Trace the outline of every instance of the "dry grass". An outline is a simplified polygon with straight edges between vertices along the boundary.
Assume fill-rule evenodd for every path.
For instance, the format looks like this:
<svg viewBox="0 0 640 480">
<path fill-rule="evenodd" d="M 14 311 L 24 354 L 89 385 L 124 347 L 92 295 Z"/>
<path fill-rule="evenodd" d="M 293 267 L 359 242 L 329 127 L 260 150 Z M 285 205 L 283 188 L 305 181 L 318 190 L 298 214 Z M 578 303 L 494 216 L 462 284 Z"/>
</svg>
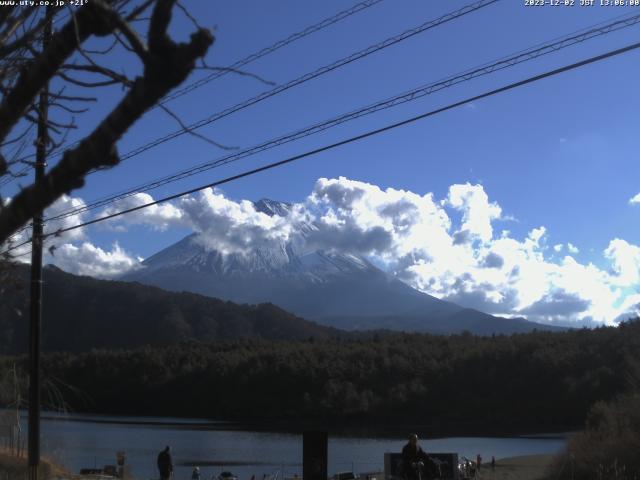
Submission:
<svg viewBox="0 0 640 480">
<path fill-rule="evenodd" d="M 497 460 L 495 470 L 488 465 L 483 465 L 478 478 L 481 480 L 539 480 L 544 479 L 553 460 L 553 455 L 531 455 L 527 456 L 521 456 L 508 458 Z"/>
<path fill-rule="evenodd" d="M 564 453 L 558 456 L 553 462 L 549 478 L 564 480 L 640 480 L 640 393 L 634 393 L 620 397 L 612 402 L 596 404 L 590 412 L 585 430 L 571 438 Z"/>
<path fill-rule="evenodd" d="M 0 447 L 0 480 L 25 480 L 27 477 L 27 461 L 26 457 L 19 458 L 14 455 L 7 449 Z M 46 458 L 42 458 L 39 476 L 42 480 L 63 479 L 77 479 L 78 477 L 72 475 L 67 470 Z"/>
</svg>

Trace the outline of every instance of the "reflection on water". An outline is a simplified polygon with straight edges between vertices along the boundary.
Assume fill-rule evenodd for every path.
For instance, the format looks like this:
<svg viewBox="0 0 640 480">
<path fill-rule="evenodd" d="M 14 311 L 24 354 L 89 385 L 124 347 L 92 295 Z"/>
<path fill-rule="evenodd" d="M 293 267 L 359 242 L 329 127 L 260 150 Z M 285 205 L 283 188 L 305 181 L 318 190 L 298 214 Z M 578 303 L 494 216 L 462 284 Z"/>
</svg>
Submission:
<svg viewBox="0 0 640 480">
<path fill-rule="evenodd" d="M 203 480 L 208 480 L 225 469 L 236 473 L 241 480 L 246 480 L 255 474 L 259 480 L 263 475 L 281 471 L 288 477 L 301 472 L 302 436 L 297 434 L 231 430 L 225 428 L 225 423 L 165 418 L 161 419 L 73 415 L 73 417 L 42 417 L 42 454 L 55 459 L 76 472 L 81 468 L 101 467 L 107 464 L 115 464 L 115 455 L 118 450 L 124 450 L 133 475 L 139 479 L 158 478 L 155 463 L 158 452 L 167 445 L 171 445 L 176 466 L 175 479 L 189 479 L 194 464 L 200 466 Z M 455 452 L 473 459 L 479 453 L 488 461 L 492 456 L 499 458 L 530 454 L 556 453 L 566 443 L 562 437 L 539 437 L 500 438 L 460 437 L 425 439 L 421 441 L 424 449 L 433 452 Z M 401 436 L 386 435 L 362 437 L 329 437 L 329 474 L 344 471 L 368 472 L 382 470 L 385 452 L 400 451 L 405 441 Z"/>
</svg>

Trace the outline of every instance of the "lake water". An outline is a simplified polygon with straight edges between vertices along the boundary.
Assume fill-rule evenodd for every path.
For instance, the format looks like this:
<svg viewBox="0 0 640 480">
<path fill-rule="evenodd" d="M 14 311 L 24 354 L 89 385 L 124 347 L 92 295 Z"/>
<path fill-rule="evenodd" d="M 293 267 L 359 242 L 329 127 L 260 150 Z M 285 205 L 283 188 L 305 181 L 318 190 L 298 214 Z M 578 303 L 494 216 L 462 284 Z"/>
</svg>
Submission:
<svg viewBox="0 0 640 480">
<path fill-rule="evenodd" d="M 45 415 L 42 420 L 42 452 L 76 472 L 81 468 L 101 467 L 107 464 L 115 464 L 116 451 L 124 449 L 132 474 L 138 479 L 158 478 L 155 462 L 158 452 L 166 445 L 172 446 L 176 480 L 189 479 L 194 464 L 200 466 L 203 480 L 207 480 L 227 469 L 238 475 L 240 480 L 248 480 L 252 474 L 261 480 L 263 474 L 282 472 L 288 477 L 301 473 L 302 436 L 297 434 L 231 429 L 228 424 L 202 421 L 164 418 L 160 419 L 77 415 L 52 417 Z M 423 438 L 420 443 L 427 452 L 454 452 L 473 459 L 480 453 L 486 462 L 493 456 L 500 458 L 522 455 L 555 453 L 561 450 L 565 443 L 563 436 L 552 436 L 497 438 L 466 437 L 434 438 Z M 369 434 L 365 436 L 329 436 L 329 474 L 341 471 L 371 472 L 383 470 L 384 452 L 399 452 L 406 441 L 401 435 L 385 434 L 378 436 Z"/>
</svg>

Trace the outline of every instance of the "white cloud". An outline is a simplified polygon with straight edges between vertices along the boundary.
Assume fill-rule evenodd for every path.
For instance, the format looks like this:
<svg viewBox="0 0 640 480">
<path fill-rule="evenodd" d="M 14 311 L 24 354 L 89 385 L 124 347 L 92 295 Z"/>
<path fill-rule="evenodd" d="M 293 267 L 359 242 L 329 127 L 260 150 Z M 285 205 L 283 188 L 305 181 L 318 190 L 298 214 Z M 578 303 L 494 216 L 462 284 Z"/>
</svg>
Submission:
<svg viewBox="0 0 640 480">
<path fill-rule="evenodd" d="M 500 218 L 502 211 L 499 205 L 490 202 L 486 193 L 481 185 L 472 185 L 468 183 L 463 185 L 459 184 L 450 186 L 447 200 L 447 204 L 458 210 L 463 212 L 463 220 L 460 228 L 460 232 L 467 232 L 473 237 L 478 238 L 484 242 L 489 241 L 493 236 L 492 221 Z"/>
<path fill-rule="evenodd" d="M 252 203 L 232 201 L 219 192 L 209 190 L 197 196 L 184 199 L 179 204 L 184 220 L 202 234 L 201 239 L 210 247 L 225 252 L 240 251 L 292 241 L 304 221 L 307 248 L 335 249 L 368 256 L 413 286 L 432 295 L 491 313 L 511 316 L 520 315 L 539 321 L 611 322 L 634 306 L 624 300 L 629 293 L 624 290 L 638 282 L 640 248 L 618 239 L 611 242 L 603 256 L 613 265 L 610 272 L 590 264 L 580 264 L 571 255 L 553 261 L 547 257 L 547 232 L 543 226 L 534 228 L 522 239 L 515 239 L 507 230 L 495 237 L 493 223 L 502 219 L 502 208 L 490 200 L 482 185 L 461 184 L 451 186 L 445 199 L 437 201 L 431 193 L 421 195 L 410 191 L 386 188 L 341 177 L 336 179 L 320 178 L 305 201 L 292 207 L 288 217 L 272 217 L 256 211 Z M 565 248 L 570 255 L 579 251 L 573 243 L 553 246 L 553 252 L 559 253 Z M 460 222 L 453 221 L 449 213 L 462 213 Z"/>
<path fill-rule="evenodd" d="M 316 225 L 316 229 L 309 234 L 309 239 L 315 246 L 326 249 L 334 248 L 360 254 L 376 256 L 385 263 L 401 258 L 410 257 L 416 251 L 429 255 L 447 248 L 451 240 L 447 232 L 450 227 L 450 220 L 445 211 L 436 204 L 431 194 L 421 196 L 411 192 L 389 188 L 385 190 L 373 185 L 355 181 L 341 177 L 337 179 L 318 179 L 313 191 L 304 204 L 294 210 L 305 213 L 297 215 Z"/>
<path fill-rule="evenodd" d="M 82 223 L 84 217 L 84 213 L 76 213 L 67 215 L 62 218 L 54 220 L 49 220 L 71 210 L 75 210 L 85 206 L 85 202 L 80 198 L 63 195 L 49 207 L 44 212 L 45 223 L 43 229 L 44 234 L 54 234 L 59 231 Z M 71 241 L 78 241 L 85 238 L 85 228 L 78 228 L 70 231 L 48 237 L 45 241 L 45 248 L 64 242 Z M 5 246 L 9 248 L 27 241 L 31 238 L 31 228 L 28 224 L 12 236 L 10 240 Z M 29 253 L 31 249 L 30 242 L 23 246 L 12 250 L 11 253 L 18 261 L 25 262 L 29 262 L 30 258 Z M 6 199 L 6 203 L 9 203 L 11 199 Z"/>
<path fill-rule="evenodd" d="M 637 194 L 629 200 L 629 202 L 631 205 L 635 205 L 640 204 L 640 193 Z"/>
<path fill-rule="evenodd" d="M 137 267 L 141 260 L 133 256 L 122 249 L 116 242 L 110 251 L 104 250 L 94 245 L 88 241 L 86 227 L 79 228 L 59 234 L 55 233 L 62 229 L 68 228 L 82 223 L 85 219 L 86 213 L 75 213 L 53 221 L 53 218 L 71 210 L 75 210 L 85 206 L 85 202 L 80 198 L 64 195 L 45 210 L 44 215 L 45 220 L 44 229 L 44 234 L 53 234 L 45 239 L 44 248 L 44 263 L 52 263 L 69 272 L 77 274 L 106 278 L 115 276 Z M 11 252 L 15 259 L 24 263 L 30 263 L 31 243 L 27 244 Z M 13 237 L 12 244 L 17 245 L 31 238 L 31 228 L 26 228 Z M 148 216 L 138 217 L 147 221 Z"/>
<path fill-rule="evenodd" d="M 560 253 L 565 247 L 566 245 L 566 249 L 569 253 L 574 254 L 578 254 L 580 250 L 579 249 L 578 247 L 573 244 L 569 242 L 565 245 L 561 243 L 555 245 L 554 244 L 553 249 L 556 253 Z"/>
<path fill-rule="evenodd" d="M 107 221 L 113 228 L 119 231 L 126 231 L 124 224 L 133 225 L 145 225 L 150 227 L 155 230 L 163 231 L 172 226 L 177 226 L 183 224 L 183 212 L 171 203 L 163 203 L 156 205 L 152 205 Z M 129 197 L 124 198 L 105 208 L 97 217 L 105 217 L 121 211 L 126 210 L 148 204 L 154 201 L 153 197 L 146 193 L 137 193 Z"/>
<path fill-rule="evenodd" d="M 615 274 L 613 278 L 617 284 L 626 287 L 638 284 L 640 280 L 640 247 L 630 244 L 624 240 L 616 238 L 610 242 L 604 253 L 606 257 L 611 261 L 613 270 Z"/>
<path fill-rule="evenodd" d="M 205 246 L 223 253 L 241 253 L 256 248 L 278 245 L 288 240 L 291 230 L 291 224 L 290 219 L 277 216 L 271 216 L 256 210 L 253 203 L 245 200 L 237 202 L 228 199 L 221 193 L 211 189 L 207 189 L 193 196 L 184 197 L 178 204 L 183 216 L 183 222 L 202 235 L 198 238 Z"/>
<path fill-rule="evenodd" d="M 289 241 L 308 249 L 335 249 L 366 256 L 418 289 L 437 297 L 494 314 L 526 317 L 536 321 L 613 322 L 640 309 L 640 247 L 618 238 L 612 240 L 603 252 L 604 267 L 578 262 L 573 256 L 580 251 L 571 241 L 548 246 L 545 226 L 534 227 L 520 239 L 505 229 L 496 233 L 495 222 L 504 220 L 501 206 L 491 201 L 482 185 L 457 184 L 450 187 L 445 198 L 438 199 L 431 193 L 419 194 L 411 191 L 387 188 L 341 177 L 334 179 L 319 178 L 306 200 L 292 206 L 286 216 L 270 215 L 258 210 L 252 202 L 231 200 L 218 190 L 209 189 L 168 204 L 153 206 L 109 223 L 116 229 L 139 224 L 158 231 L 174 227 L 188 227 L 199 233 L 199 240 L 208 248 L 217 250 L 224 254 L 241 253 L 260 248 L 280 248 Z M 139 260 L 115 244 L 109 252 L 91 244 L 82 229 L 61 240 L 52 260 L 63 269 L 94 276 L 111 277 L 138 266 Z M 153 201 L 149 194 L 137 194 L 104 211 L 100 215 Z M 82 200 L 66 197 L 55 208 L 60 212 L 72 205 L 82 205 Z M 81 219 L 64 220 L 72 225 Z"/>
<path fill-rule="evenodd" d="M 492 313 L 511 316 L 520 315 L 539 321 L 587 321 L 610 322 L 632 307 L 625 300 L 629 292 L 622 291 L 638 282 L 639 248 L 620 240 L 614 240 L 603 254 L 612 263 L 612 273 L 590 264 L 581 264 L 569 255 L 557 260 L 547 259 L 547 232 L 543 226 L 534 228 L 521 240 L 512 237 L 508 230 L 495 237 L 493 223 L 501 218 L 502 207 L 491 201 L 481 185 L 451 185 L 446 199 L 437 202 L 431 194 L 420 195 L 404 190 L 381 189 L 377 186 L 344 178 L 318 180 L 312 194 L 298 208 L 317 228 L 311 236 L 316 245 L 326 248 L 332 246 L 373 257 L 409 284 L 432 295 Z M 559 253 L 565 248 L 570 255 L 580 251 L 573 243 L 554 245 L 553 251 Z M 462 212 L 461 222 L 453 222 L 447 209 Z"/>
<path fill-rule="evenodd" d="M 48 260 L 64 270 L 76 274 L 104 278 L 114 277 L 136 268 L 140 265 L 140 259 L 133 256 L 121 248 L 118 243 L 114 243 L 110 251 L 105 250 L 88 242 L 83 242 L 78 246 L 68 243 L 58 246 Z"/>
</svg>

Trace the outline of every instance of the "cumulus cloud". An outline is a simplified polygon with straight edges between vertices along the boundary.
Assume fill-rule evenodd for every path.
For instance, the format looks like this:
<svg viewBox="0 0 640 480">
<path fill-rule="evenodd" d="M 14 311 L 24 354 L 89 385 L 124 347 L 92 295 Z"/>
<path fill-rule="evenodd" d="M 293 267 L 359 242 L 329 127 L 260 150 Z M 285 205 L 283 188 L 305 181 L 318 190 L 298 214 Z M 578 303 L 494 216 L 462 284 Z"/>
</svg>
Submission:
<svg viewBox="0 0 640 480">
<path fill-rule="evenodd" d="M 573 244 L 569 242 L 566 245 L 562 244 L 557 244 L 553 246 L 553 250 L 558 253 L 560 253 L 566 246 L 566 249 L 569 253 L 574 254 L 578 254 L 580 250 L 579 249 L 578 247 Z"/>
<path fill-rule="evenodd" d="M 79 224 L 85 219 L 83 213 L 66 214 L 68 212 L 77 210 L 85 206 L 85 202 L 80 198 L 63 195 L 44 211 L 44 215 L 45 223 L 43 229 L 44 234 L 54 234 L 59 231 Z M 79 241 L 85 238 L 85 228 L 79 228 L 70 231 L 48 237 L 45 241 L 45 248 L 62 243 L 70 241 Z M 28 241 L 31 237 L 31 229 L 28 224 L 10 238 L 10 240 L 3 248 L 20 245 L 22 243 Z M 31 249 L 30 243 L 23 246 L 12 250 L 11 253 L 18 261 L 26 262 L 30 261 L 29 253 Z M 63 214 L 65 214 L 63 218 L 55 219 L 54 218 Z M 12 200 L 9 198 L 4 200 L 8 203 Z"/>
<path fill-rule="evenodd" d="M 640 204 L 640 193 L 637 194 L 629 200 L 629 202 L 631 205 L 635 205 Z"/>
<path fill-rule="evenodd" d="M 546 294 L 540 299 L 529 306 L 521 310 L 522 313 L 535 320 L 547 320 L 551 319 L 560 320 L 579 314 L 588 310 L 591 305 L 590 301 L 585 299 L 574 293 L 569 293 L 562 290 L 555 290 Z"/>
<path fill-rule="evenodd" d="M 70 243 L 66 243 L 56 248 L 53 257 L 49 259 L 56 265 L 64 270 L 74 274 L 85 275 L 102 278 L 114 277 L 136 268 L 140 265 L 141 259 L 135 257 L 121 248 L 118 243 L 114 243 L 110 251 L 98 247 L 89 242 L 83 242 L 77 246 Z"/>
<path fill-rule="evenodd" d="M 603 266 L 578 262 L 574 257 L 580 250 L 571 242 L 549 245 L 545 226 L 537 226 L 518 239 L 508 230 L 497 231 L 494 224 L 505 219 L 502 207 L 490 199 L 483 186 L 468 183 L 452 185 L 444 198 L 437 199 L 433 194 L 381 187 L 364 182 L 341 177 L 332 179 L 320 178 L 307 197 L 276 215 L 257 209 L 251 201 L 234 201 L 218 190 L 208 189 L 169 204 L 157 205 L 110 222 L 112 228 L 120 230 L 132 225 L 143 225 L 156 231 L 174 227 L 189 228 L 198 233 L 197 239 L 207 248 L 226 254 L 240 254 L 263 248 L 284 250 L 284 246 L 294 243 L 296 248 L 334 250 L 365 256 L 412 286 L 431 295 L 489 313 L 510 316 L 525 316 L 531 320 L 583 324 L 593 322 L 613 323 L 640 311 L 640 247 L 618 238 L 612 240 L 602 254 Z M 62 268 L 81 274 L 110 277 L 138 267 L 139 259 L 116 244 L 108 251 L 91 244 L 84 231 L 80 230 L 60 241 L 53 260 Z M 104 211 L 100 215 L 154 201 L 149 194 L 137 194 Z M 70 204 L 82 205 L 82 200 L 66 197 L 56 209 L 63 212 Z M 81 216 L 64 221 L 76 223 Z"/>
<path fill-rule="evenodd" d="M 619 285 L 627 287 L 638 284 L 640 280 L 640 247 L 630 244 L 624 240 L 616 238 L 610 242 L 604 254 L 611 262 L 614 273 L 613 280 Z"/>
<path fill-rule="evenodd" d="M 456 209 L 463 212 L 463 218 L 459 231 L 468 232 L 469 238 L 477 238 L 485 242 L 491 240 L 493 233 L 492 222 L 501 217 L 502 209 L 495 203 L 489 202 L 488 196 L 481 185 L 472 185 L 467 183 L 462 185 L 458 184 L 450 186 L 447 200 L 447 204 Z"/>
<path fill-rule="evenodd" d="M 438 250 L 443 243 L 451 243 L 447 232 L 450 227 L 450 220 L 446 212 L 437 205 L 431 194 L 421 196 L 412 192 L 390 188 L 383 190 L 377 186 L 340 177 L 336 179 L 328 179 L 322 178 L 317 181 L 313 191 L 304 204 L 293 210 L 304 214 L 298 214 L 298 219 L 303 217 L 316 228 L 308 234 L 308 241 L 320 248 L 346 250 L 352 253 L 375 256 L 385 263 L 408 256 L 418 250 L 425 255 L 429 255 L 429 251 Z"/>
<path fill-rule="evenodd" d="M 162 203 L 164 204 L 153 205 L 141 209 L 107 221 L 110 226 L 118 231 L 122 231 L 126 230 L 125 225 L 144 225 L 150 227 L 155 230 L 163 231 L 172 226 L 177 226 L 183 224 L 183 212 L 173 204 L 169 203 Z M 154 201 L 153 197 L 146 193 L 137 193 L 133 195 L 119 200 L 105 208 L 97 217 L 106 217 L 115 213 L 148 204 Z"/>
<path fill-rule="evenodd" d="M 193 196 L 184 197 L 179 203 L 183 223 L 189 225 L 192 229 L 201 234 L 198 239 L 205 247 L 225 253 L 245 253 L 252 249 L 273 247 L 288 241 L 292 226 L 291 219 L 275 215 L 271 216 L 257 210 L 252 202 L 244 200 L 239 202 L 232 201 L 219 192 L 212 189 L 207 189 Z"/>
<path fill-rule="evenodd" d="M 496 268 L 501 269 L 504 265 L 504 259 L 499 255 L 493 252 L 489 252 L 482 262 L 482 265 L 487 268 Z"/>
<path fill-rule="evenodd" d="M 58 234 L 55 232 L 80 224 L 86 220 L 86 213 L 80 212 L 70 214 L 66 212 L 77 210 L 85 206 L 85 202 L 81 198 L 64 195 L 44 211 L 44 234 L 53 234 L 46 238 L 44 244 L 44 263 L 51 263 L 69 272 L 77 274 L 105 278 L 114 277 L 139 266 L 141 259 L 125 251 L 116 242 L 110 250 L 105 250 L 96 246 L 89 241 L 86 228 L 84 227 Z M 15 259 L 24 263 L 30 263 L 31 244 L 27 244 L 10 252 Z M 25 228 L 13 236 L 9 245 L 18 245 L 30 239 L 31 235 L 31 228 Z M 148 216 L 139 216 L 137 222 L 142 223 L 148 220 Z M 61 218 L 54 218 L 66 214 Z M 168 206 L 173 209 L 176 207 Z"/>
<path fill-rule="evenodd" d="M 430 193 L 421 195 L 413 192 L 393 189 L 382 189 L 377 186 L 344 178 L 318 180 L 311 195 L 297 207 L 316 228 L 310 237 L 317 246 L 336 248 L 372 257 L 394 274 L 416 288 L 437 297 L 491 313 L 509 316 L 525 316 L 539 321 L 584 322 L 596 321 L 610 323 L 626 312 L 631 312 L 639 302 L 633 303 L 628 289 L 637 284 L 640 268 L 640 248 L 619 239 L 613 240 L 603 253 L 612 269 L 604 270 L 592 264 L 581 264 L 572 257 L 580 251 L 573 243 L 557 244 L 551 249 L 557 254 L 566 249 L 568 254 L 558 260 L 547 258 L 547 230 L 542 226 L 531 229 L 523 239 L 514 238 L 508 230 L 495 235 L 494 221 L 503 219 L 501 206 L 490 200 L 482 185 L 461 184 L 450 187 L 446 198 L 439 201 Z M 462 214 L 459 223 L 451 219 L 453 213 Z"/>
</svg>

